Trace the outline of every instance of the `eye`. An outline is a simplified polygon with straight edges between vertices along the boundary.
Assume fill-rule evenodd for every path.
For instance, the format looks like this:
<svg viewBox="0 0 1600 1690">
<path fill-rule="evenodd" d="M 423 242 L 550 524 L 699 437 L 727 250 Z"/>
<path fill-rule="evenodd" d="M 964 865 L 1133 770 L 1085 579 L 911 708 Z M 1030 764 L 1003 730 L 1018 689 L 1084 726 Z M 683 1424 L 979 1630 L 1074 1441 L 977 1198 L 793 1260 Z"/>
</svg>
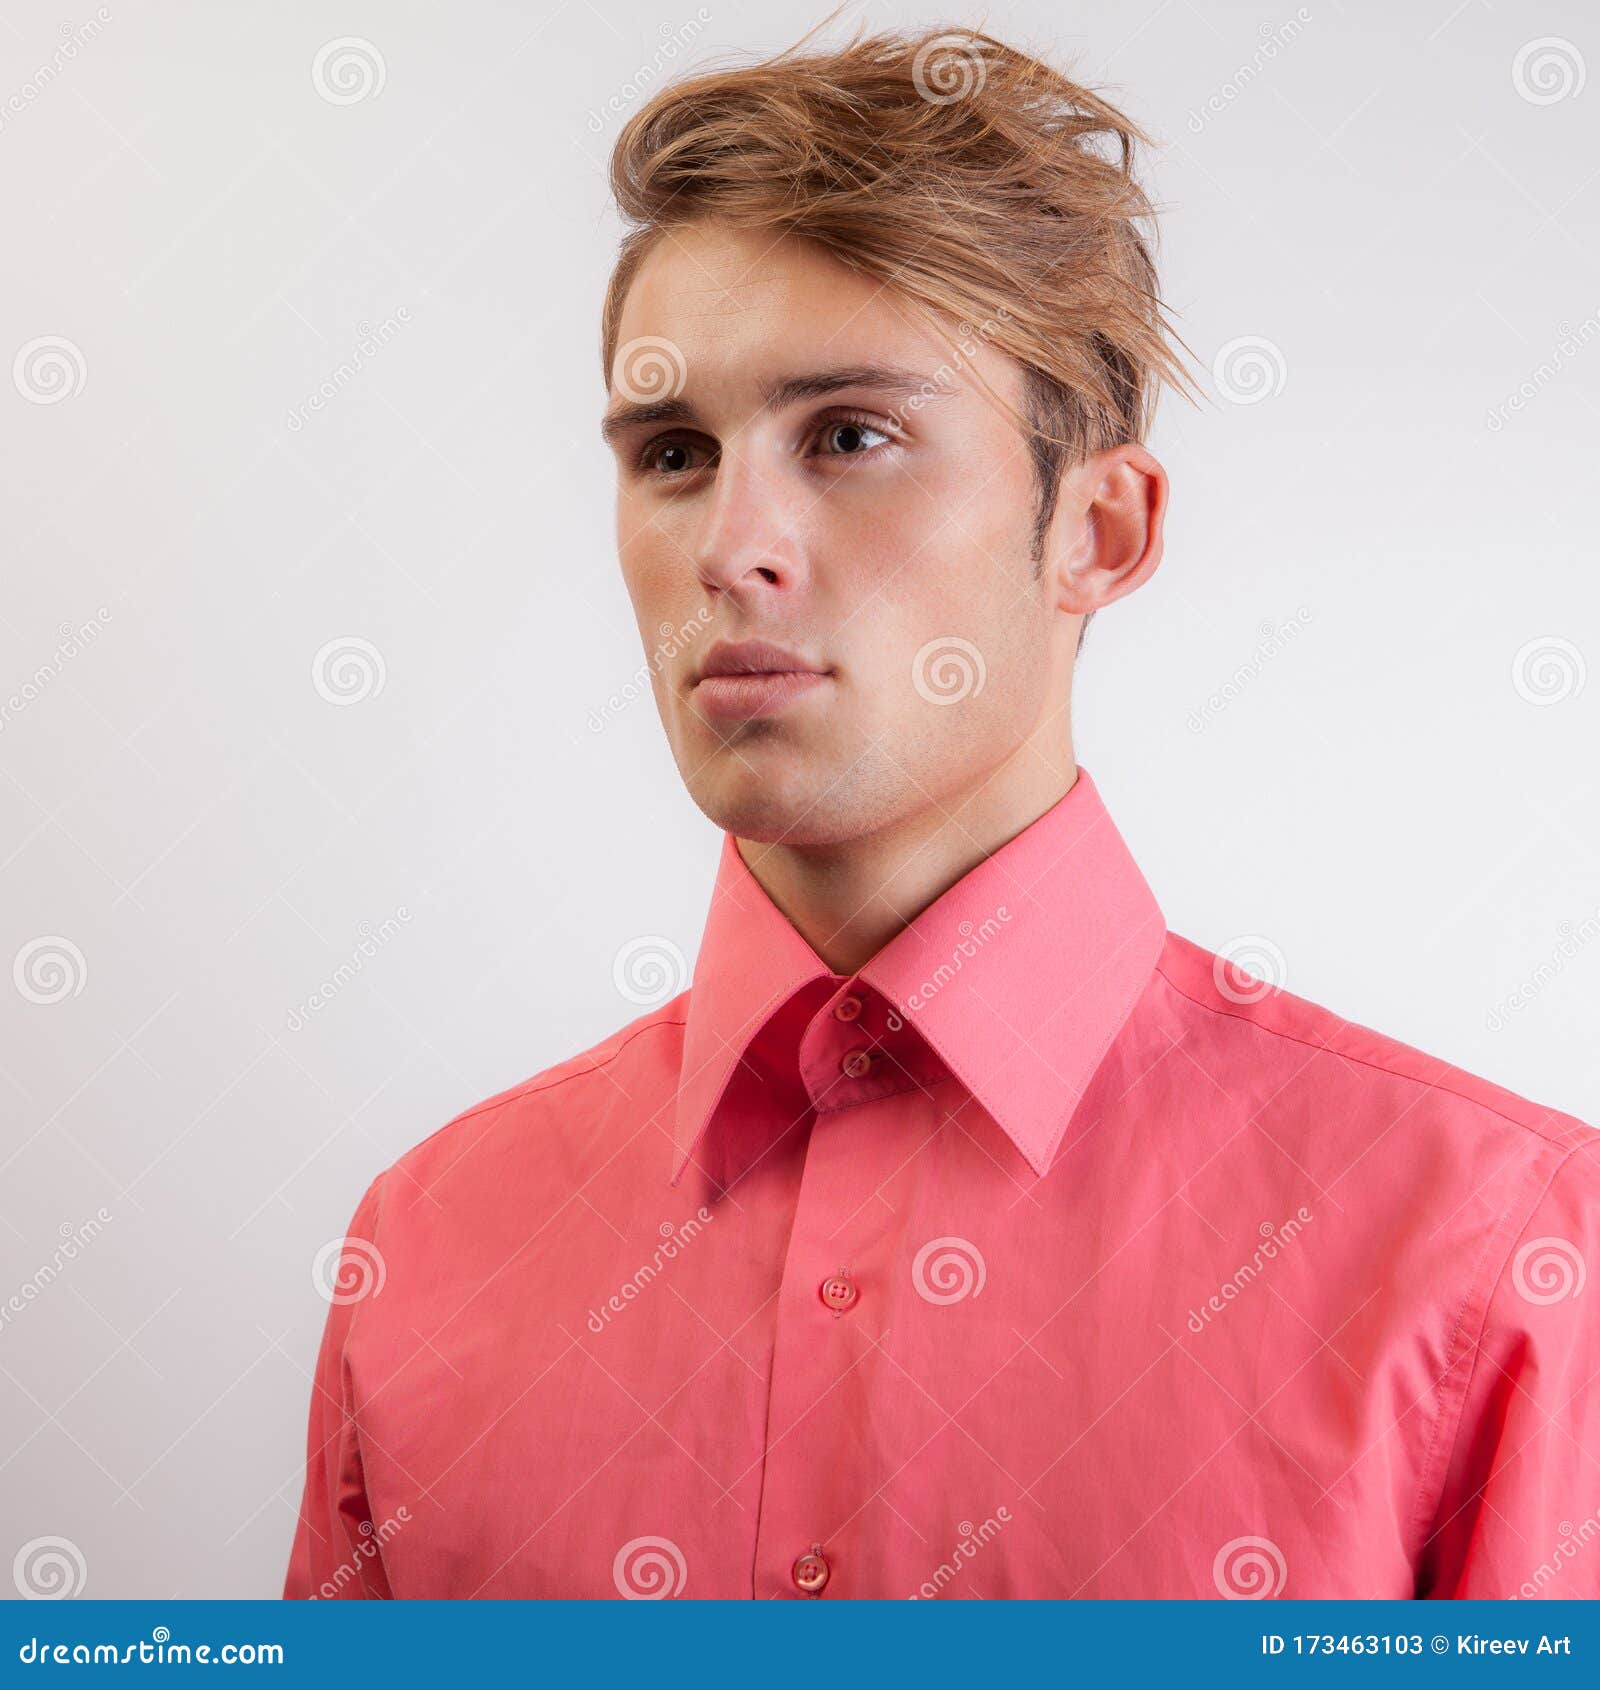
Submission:
<svg viewBox="0 0 1600 1690">
<path fill-rule="evenodd" d="M 866 455 L 891 442 L 891 437 L 864 417 L 835 419 L 824 424 L 817 437 L 822 444 L 822 456 L 855 456 Z"/>
<path fill-rule="evenodd" d="M 696 447 L 693 442 L 681 439 L 666 438 L 651 442 L 643 451 L 639 467 L 646 472 L 668 477 L 681 476 L 696 467 Z"/>
</svg>

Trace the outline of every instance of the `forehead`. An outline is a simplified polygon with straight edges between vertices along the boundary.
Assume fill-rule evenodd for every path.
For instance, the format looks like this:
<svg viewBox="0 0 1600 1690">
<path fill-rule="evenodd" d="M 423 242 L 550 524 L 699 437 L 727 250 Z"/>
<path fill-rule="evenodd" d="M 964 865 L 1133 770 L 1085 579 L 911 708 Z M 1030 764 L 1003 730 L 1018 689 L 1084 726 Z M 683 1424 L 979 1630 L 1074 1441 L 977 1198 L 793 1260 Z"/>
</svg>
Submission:
<svg viewBox="0 0 1600 1690">
<path fill-rule="evenodd" d="M 936 332 L 913 303 L 884 282 L 852 270 L 814 240 L 699 223 L 664 230 L 643 259 L 623 303 L 616 337 L 619 348 L 643 337 L 663 337 L 679 349 L 692 374 L 758 377 L 779 363 L 789 368 L 804 359 L 824 359 L 830 364 L 892 363 L 931 374 L 942 368 L 953 386 L 964 386 L 963 372 L 975 366 L 989 382 L 1002 381 L 1010 360 L 990 346 L 961 338 L 953 320 Z"/>
</svg>

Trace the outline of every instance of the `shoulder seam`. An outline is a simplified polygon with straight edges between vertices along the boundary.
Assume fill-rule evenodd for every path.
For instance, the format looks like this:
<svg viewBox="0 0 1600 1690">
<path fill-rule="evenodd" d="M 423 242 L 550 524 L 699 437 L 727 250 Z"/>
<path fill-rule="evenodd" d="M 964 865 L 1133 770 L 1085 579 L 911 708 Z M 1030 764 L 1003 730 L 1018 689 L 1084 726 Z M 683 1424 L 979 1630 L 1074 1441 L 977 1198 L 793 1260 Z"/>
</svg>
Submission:
<svg viewBox="0 0 1600 1690">
<path fill-rule="evenodd" d="M 1556 1148 L 1569 1150 L 1578 1147 L 1565 1145 L 1563 1141 L 1483 1100 L 1442 1082 L 1430 1083 L 1398 1069 L 1337 1048 L 1330 1044 L 1321 1044 L 1209 1003 L 1195 996 L 1179 982 L 1158 962 L 1157 971 L 1180 996 L 1206 1011 L 1251 1026 L 1272 1037 L 1300 1044 L 1309 1049 L 1336 1055 L 1342 1059 L 1427 1089 L 1443 1091 L 1498 1117 L 1530 1133 Z M 1541 1104 L 1536 1104 L 1550 1118 L 1566 1113 Z M 1449 1068 L 1457 1066 L 1440 1057 L 1429 1057 Z M 1341 1027 L 1360 1025 L 1340 1016 Z"/>
<path fill-rule="evenodd" d="M 1442 1407 L 1422 1465 L 1412 1512 L 1413 1529 L 1428 1532 L 1417 1541 L 1413 1561 L 1414 1568 L 1437 1532 L 1428 1530 L 1439 1514 L 1461 1430 L 1462 1416 L 1477 1372 L 1483 1331 L 1516 1244 L 1531 1223 L 1539 1207 L 1572 1157 L 1591 1146 L 1582 1141 L 1567 1148 L 1509 1230 L 1509 1238 L 1497 1267 L 1487 1282 L 1470 1365 L 1451 1414 Z M 1463 1329 L 1477 1286 L 1469 1285 L 1451 1336 L 1451 1356 L 1434 1390 L 1439 1390 L 1460 1365 L 1459 1349 L 1466 1338 Z M 1436 1452 L 1448 1423 L 1449 1435 L 1431 1508 L 1423 1515 L 1422 1506 Z M 1494 1233 L 1484 1248 L 1483 1259 L 1489 1259 L 1498 1233 Z"/>
</svg>

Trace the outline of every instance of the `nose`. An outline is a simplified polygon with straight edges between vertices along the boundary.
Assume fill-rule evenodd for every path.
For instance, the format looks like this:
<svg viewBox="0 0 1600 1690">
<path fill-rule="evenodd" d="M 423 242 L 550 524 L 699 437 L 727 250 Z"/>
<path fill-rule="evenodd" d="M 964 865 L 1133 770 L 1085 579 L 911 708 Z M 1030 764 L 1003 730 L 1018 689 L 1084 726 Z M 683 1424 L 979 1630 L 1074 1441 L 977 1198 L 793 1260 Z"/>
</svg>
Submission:
<svg viewBox="0 0 1600 1690">
<path fill-rule="evenodd" d="M 725 448 L 718 461 L 715 482 L 705 506 L 694 544 L 694 558 L 699 577 L 708 590 L 739 596 L 793 590 L 804 578 L 804 551 L 799 531 L 801 516 L 777 469 Z"/>
</svg>

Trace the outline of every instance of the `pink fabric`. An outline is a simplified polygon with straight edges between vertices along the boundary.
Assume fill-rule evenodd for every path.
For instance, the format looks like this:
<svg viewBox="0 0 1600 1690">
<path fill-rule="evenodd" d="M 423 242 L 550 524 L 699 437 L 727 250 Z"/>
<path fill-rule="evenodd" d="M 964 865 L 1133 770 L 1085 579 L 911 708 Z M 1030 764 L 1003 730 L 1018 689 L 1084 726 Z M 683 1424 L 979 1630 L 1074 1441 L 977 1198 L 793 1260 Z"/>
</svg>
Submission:
<svg viewBox="0 0 1600 1690">
<path fill-rule="evenodd" d="M 316 1370 L 305 1494 L 285 1595 L 395 1598 L 1577 1597 L 1600 1596 L 1600 1286 L 1600 1134 L 1238 971 L 1167 928 L 1086 771 L 1066 796 L 928 908 L 852 979 L 832 974 L 770 902 L 727 837 L 692 988 L 580 1055 L 459 1116 L 376 1178 L 357 1206 Z"/>
</svg>

